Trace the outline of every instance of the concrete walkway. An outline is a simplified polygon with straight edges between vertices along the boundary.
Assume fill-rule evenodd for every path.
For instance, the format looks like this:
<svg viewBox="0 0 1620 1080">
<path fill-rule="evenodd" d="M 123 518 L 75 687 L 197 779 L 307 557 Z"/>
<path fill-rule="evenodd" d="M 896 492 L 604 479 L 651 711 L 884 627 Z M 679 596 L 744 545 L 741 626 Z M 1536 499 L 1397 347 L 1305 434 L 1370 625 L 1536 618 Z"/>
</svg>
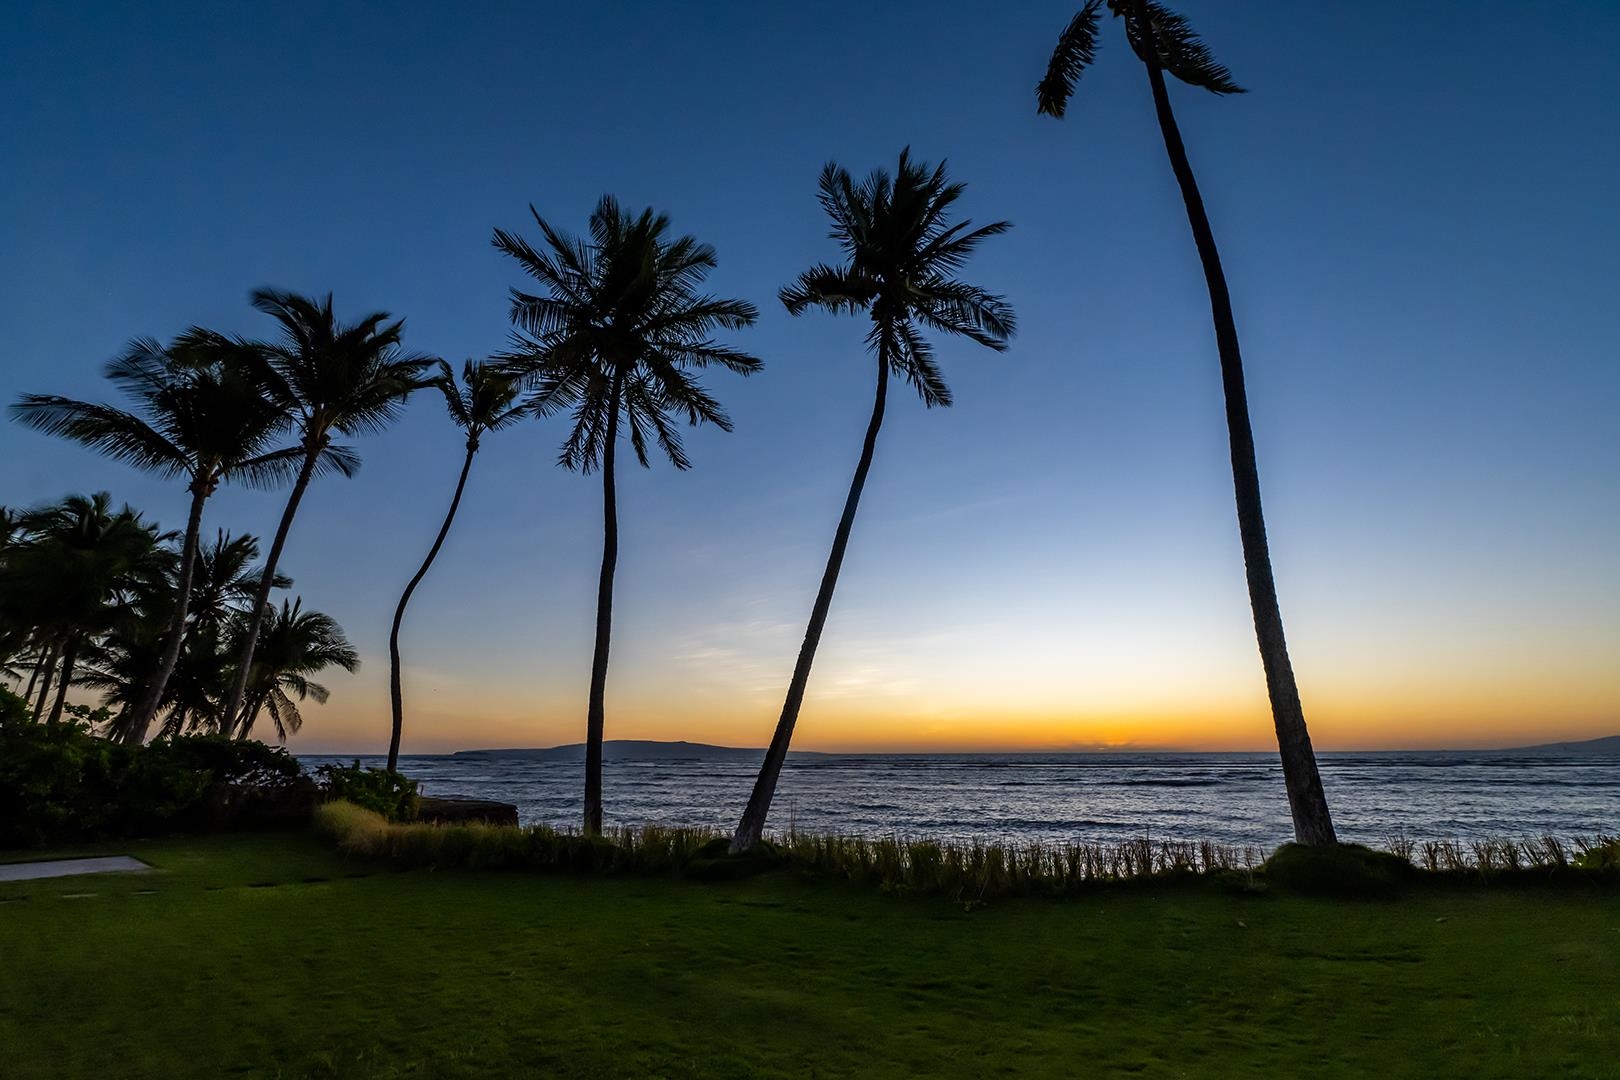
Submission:
<svg viewBox="0 0 1620 1080">
<path fill-rule="evenodd" d="M 0 864 L 0 882 L 21 881 L 111 872 L 139 872 L 151 869 L 149 865 L 135 858 L 127 856 L 100 857 Z"/>
</svg>

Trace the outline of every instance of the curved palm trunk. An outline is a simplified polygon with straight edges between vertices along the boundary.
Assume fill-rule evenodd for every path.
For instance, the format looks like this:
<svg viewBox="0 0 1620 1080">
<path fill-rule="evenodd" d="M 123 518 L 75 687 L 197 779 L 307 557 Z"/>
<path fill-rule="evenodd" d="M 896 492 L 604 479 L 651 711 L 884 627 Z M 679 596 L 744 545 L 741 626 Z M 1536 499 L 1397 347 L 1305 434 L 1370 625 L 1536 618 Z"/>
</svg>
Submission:
<svg viewBox="0 0 1620 1080">
<path fill-rule="evenodd" d="M 588 702 L 583 827 L 587 836 L 600 834 L 602 826 L 602 767 L 605 720 L 605 689 L 609 655 L 614 579 L 618 549 L 616 494 L 614 470 L 617 431 L 623 375 L 617 375 L 610 396 L 610 413 L 602 464 L 603 482 L 604 543 L 599 583 L 595 640 Z"/>
<path fill-rule="evenodd" d="M 1172 109 L 1142 3 L 1138 2 L 1138 23 L 1143 29 L 1145 61 L 1164 143 L 1182 194 L 1209 291 L 1222 374 L 1239 527 L 1252 610 L 1277 735 L 1296 840 L 1304 844 L 1322 845 L 1336 843 L 1336 836 L 1318 770 L 1287 648 L 1269 553 L 1239 343 L 1227 285 L 1215 241 Z"/>
<path fill-rule="evenodd" d="M 78 636 L 69 638 L 63 650 L 61 678 L 54 703 L 48 719 L 49 724 L 55 724 L 60 722 L 65 706 L 65 700 L 70 685 L 79 644 Z"/>
<path fill-rule="evenodd" d="M 241 722 L 236 733 L 237 741 L 244 741 L 248 739 L 258 716 L 264 705 L 265 693 L 259 693 L 247 698 L 244 705 Z"/>
<path fill-rule="evenodd" d="M 396 771 L 402 732 L 403 717 L 401 675 L 401 661 L 398 643 L 400 629 L 407 605 L 414 591 L 425 576 L 441 549 L 458 509 L 478 444 L 476 438 L 469 437 L 464 461 L 450 506 L 439 531 L 425 559 L 404 590 L 394 616 L 389 642 L 391 669 L 390 686 L 392 713 L 392 731 L 386 769 L 391 773 Z"/>
<path fill-rule="evenodd" d="M 199 540 L 200 526 L 204 504 L 211 490 L 200 478 L 193 482 L 193 494 L 183 546 L 176 606 L 159 666 L 121 737 L 123 741 L 135 744 L 142 743 L 159 708 L 167 683 L 177 664 L 185 640 L 185 625 Z"/>
<path fill-rule="evenodd" d="M 855 471 L 780 717 L 751 795 L 730 846 L 731 853 L 745 852 L 759 843 L 805 693 L 810 672 L 828 614 L 859 503 L 871 465 L 885 410 L 889 363 L 886 351 L 880 347 L 875 399 L 859 462 Z"/>
<path fill-rule="evenodd" d="M 55 660 L 50 652 L 42 646 L 39 655 L 32 667 L 30 677 L 22 697 L 25 702 L 32 702 L 34 694 L 39 678 L 49 664 Z"/>
<path fill-rule="evenodd" d="M 38 722 L 43 714 L 45 703 L 52 685 L 58 659 L 60 655 L 61 645 L 60 640 L 54 640 L 49 648 L 40 689 L 32 711 L 32 720 Z"/>
<path fill-rule="evenodd" d="M 286 505 L 266 561 L 263 576 L 255 594 L 244 645 L 238 658 L 237 669 L 230 694 L 221 713 L 221 733 L 229 736 L 235 728 L 242 707 L 252 661 L 279 561 L 290 527 L 318 460 L 320 449 L 318 444 L 306 448 L 306 456 Z"/>
</svg>

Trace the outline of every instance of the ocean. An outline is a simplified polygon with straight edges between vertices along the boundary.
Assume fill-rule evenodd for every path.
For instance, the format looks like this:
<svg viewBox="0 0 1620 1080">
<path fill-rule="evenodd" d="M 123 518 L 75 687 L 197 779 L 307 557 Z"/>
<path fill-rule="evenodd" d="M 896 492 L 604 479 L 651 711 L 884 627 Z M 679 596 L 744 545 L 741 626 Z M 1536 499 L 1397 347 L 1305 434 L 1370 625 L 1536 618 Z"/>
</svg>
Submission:
<svg viewBox="0 0 1620 1080">
<path fill-rule="evenodd" d="M 870 754 L 789 756 L 773 805 L 771 827 L 847 834 L 1006 842 L 1113 842 L 1141 838 L 1210 841 L 1273 847 L 1292 836 L 1279 762 L 1268 753 Z M 1319 766 L 1341 840 L 1384 846 L 1394 837 L 1422 840 L 1525 839 L 1551 834 L 1567 839 L 1620 833 L 1620 755 L 1540 756 L 1509 752 L 1319 753 Z M 753 784 L 756 756 L 608 761 L 604 768 L 604 811 L 607 824 L 734 827 Z M 487 752 L 475 755 L 403 756 L 400 771 L 420 782 L 424 793 L 495 799 L 517 804 L 521 822 L 573 827 L 580 821 L 582 764 Z M 355 759 L 300 755 L 307 766 Z M 361 763 L 381 767 L 384 759 L 361 757 Z"/>
</svg>

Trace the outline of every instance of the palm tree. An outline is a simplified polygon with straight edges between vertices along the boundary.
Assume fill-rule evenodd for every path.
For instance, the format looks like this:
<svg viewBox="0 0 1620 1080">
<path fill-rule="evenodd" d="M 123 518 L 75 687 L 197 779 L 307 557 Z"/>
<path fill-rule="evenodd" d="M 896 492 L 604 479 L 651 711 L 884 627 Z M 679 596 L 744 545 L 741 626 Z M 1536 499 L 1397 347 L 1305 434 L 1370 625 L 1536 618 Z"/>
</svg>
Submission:
<svg viewBox="0 0 1620 1080">
<path fill-rule="evenodd" d="M 187 730 L 218 728 L 218 713 L 232 680 L 231 656 L 226 652 L 233 626 L 244 620 L 248 604 L 256 591 L 264 570 L 252 564 L 258 553 L 257 539 L 251 535 L 235 536 L 219 529 L 215 539 L 198 547 L 192 579 L 191 596 L 180 656 L 166 684 L 156 718 L 161 720 L 158 737 L 170 737 Z M 146 626 L 134 621 L 109 633 L 97 646 L 81 685 L 102 692 L 102 705 L 115 710 L 109 732 L 115 736 L 124 731 L 156 664 L 157 645 Z M 278 573 L 274 588 L 290 588 L 292 580 Z"/>
<path fill-rule="evenodd" d="M 141 598 L 160 595 L 173 570 L 173 552 L 163 546 L 169 539 L 127 505 L 114 512 L 110 495 L 102 491 L 91 496 L 70 496 L 62 502 L 28 512 L 20 519 L 25 538 L 12 547 L 0 576 L 0 591 L 9 621 L 30 627 L 46 656 L 33 715 L 38 720 L 54 685 L 57 693 L 47 718 L 52 723 L 60 721 L 80 658 L 102 636 L 126 625 L 149 619 L 153 615 Z"/>
<path fill-rule="evenodd" d="M 751 796 L 730 846 L 733 853 L 747 850 L 759 843 L 801 706 L 883 420 L 890 373 L 913 385 L 927 407 L 951 405 L 952 398 L 923 330 L 961 336 L 1001 352 L 1016 328 L 1013 313 L 1003 298 L 953 277 L 983 240 L 1011 228 L 1004 220 L 974 229 L 969 221 L 949 223 L 949 215 L 965 186 L 948 182 L 944 162 L 936 168 L 912 160 L 909 149 L 902 151 L 894 178 L 878 169 L 857 185 L 846 170 L 830 162 L 821 173 L 818 198 L 832 222 L 831 236 L 844 252 L 841 265 L 815 265 L 779 294 L 784 306 L 795 316 L 815 306 L 834 313 L 867 314 L 871 325 L 865 339 L 876 360 L 876 392 L 871 418 L 780 716 Z"/>
<path fill-rule="evenodd" d="M 1153 0 L 1105 0 L 1108 10 L 1123 21 L 1128 42 L 1146 68 L 1163 140 L 1182 195 L 1209 292 L 1223 383 L 1239 527 L 1250 597 L 1297 841 L 1306 844 L 1334 844 L 1336 839 L 1286 645 L 1267 541 L 1239 342 L 1228 289 L 1215 240 L 1171 105 L 1164 77 L 1165 70 L 1187 84 L 1221 95 L 1243 92 L 1182 16 Z M 1103 0 L 1089 0 L 1061 34 L 1044 79 L 1037 85 L 1038 112 L 1060 119 L 1080 77 L 1094 60 Z"/>
<path fill-rule="evenodd" d="M 271 611 L 263 621 L 253 669 L 248 680 L 245 706 L 236 734 L 239 739 L 247 739 L 261 710 L 268 712 L 281 742 L 300 729 L 303 719 L 294 699 L 327 702 L 329 690 L 309 677 L 333 665 L 351 673 L 359 668 L 359 657 L 334 619 L 317 611 L 303 612 L 300 598 Z"/>
<path fill-rule="evenodd" d="M 230 621 L 243 617 L 256 593 L 265 573 L 264 568 L 253 565 L 259 550 L 258 537 L 248 534 L 237 536 L 221 529 L 212 542 L 199 547 L 194 577 L 188 633 L 221 631 Z M 289 589 L 293 580 L 279 572 L 273 575 L 272 589 Z"/>
<path fill-rule="evenodd" d="M 390 685 L 392 716 L 392 730 L 387 766 L 389 773 L 396 770 L 403 723 L 401 664 L 398 642 L 401 625 L 410 598 L 438 555 L 458 509 L 474 457 L 480 447 L 481 435 L 515 423 L 525 410 L 513 404 L 518 394 L 518 384 L 512 376 L 487 364 L 468 360 L 464 365 L 459 387 L 448 364 L 439 360 L 440 375 L 435 383 L 444 395 L 451 419 L 466 435 L 464 460 L 449 508 L 438 533 L 425 559 L 404 590 L 395 613 L 390 636 Z"/>
<path fill-rule="evenodd" d="M 351 477 L 360 464 L 352 448 L 333 444 L 333 434 L 351 436 L 382 429 L 399 414 L 406 395 L 422 385 L 422 371 L 431 359 L 401 351 L 403 320 L 390 323 L 388 313 L 374 313 L 349 326 L 337 322 L 330 292 L 322 302 L 285 291 L 262 289 L 252 293 L 252 306 L 276 319 L 281 329 L 280 341 L 260 346 L 261 362 L 256 369 L 267 395 L 289 418 L 299 437 L 299 469 L 272 542 L 236 663 L 236 676 L 221 713 L 222 732 L 229 735 L 241 721 L 248 679 L 272 583 L 292 521 L 312 477 L 332 470 Z"/>
<path fill-rule="evenodd" d="M 567 410 L 573 423 L 558 460 L 563 467 L 587 473 L 600 468 L 603 485 L 604 542 L 598 592 L 596 628 L 587 717 L 584 830 L 600 833 L 604 706 L 618 537 L 614 453 L 622 421 L 639 464 L 648 467 L 650 438 L 677 469 L 690 468 L 675 421 L 682 416 L 693 426 L 707 421 L 728 432 L 733 426 L 721 406 L 691 374 L 712 364 L 746 376 L 762 367 L 759 359 L 713 341 L 715 329 L 741 329 L 757 320 L 757 308 L 743 300 L 717 298 L 697 291 L 716 261 L 714 249 L 688 236 L 669 238 L 667 217 L 648 209 L 633 217 L 623 212 L 615 199 L 605 195 L 590 217 L 588 242 L 557 231 L 529 207 L 546 243 L 543 252 L 516 235 L 496 229 L 492 243 L 541 283 L 545 296 L 512 290 L 511 317 L 516 328 L 515 349 L 503 359 L 531 388 L 525 405 L 541 416 Z"/>
<path fill-rule="evenodd" d="M 180 653 L 204 504 L 222 482 L 234 480 L 261 487 L 284 481 L 295 463 L 288 452 L 267 449 L 287 421 L 239 362 L 248 346 L 196 327 L 165 348 L 153 339 L 138 339 L 106 367 L 104 375 L 136 402 L 134 411 L 52 395 L 26 395 L 11 407 L 13 417 L 30 427 L 85 444 L 115 459 L 166 477 L 184 477 L 191 496 L 173 608 L 160 656 L 123 733 L 130 742 L 143 741 Z"/>
</svg>

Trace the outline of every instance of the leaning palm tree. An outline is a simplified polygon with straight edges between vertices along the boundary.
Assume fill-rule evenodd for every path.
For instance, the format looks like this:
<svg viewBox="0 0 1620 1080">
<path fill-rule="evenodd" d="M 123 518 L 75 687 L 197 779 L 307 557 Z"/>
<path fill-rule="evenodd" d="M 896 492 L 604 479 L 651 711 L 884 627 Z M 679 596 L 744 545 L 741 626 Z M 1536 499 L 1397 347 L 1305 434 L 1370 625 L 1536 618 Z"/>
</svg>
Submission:
<svg viewBox="0 0 1620 1080">
<path fill-rule="evenodd" d="M 795 316 L 815 306 L 836 314 L 866 314 L 871 324 L 865 339 L 876 360 L 875 400 L 859 458 L 779 719 L 751 796 L 731 844 L 733 853 L 748 850 L 760 841 L 802 703 L 884 417 L 890 375 L 910 383 L 927 407 L 951 405 L 952 396 L 923 331 L 962 336 L 1001 352 L 1016 328 L 1013 312 L 1003 298 L 954 277 L 982 241 L 1011 227 L 1003 220 L 974 229 L 970 221 L 950 222 L 950 215 L 965 186 L 948 181 L 944 162 L 934 168 L 912 159 L 908 149 L 902 151 L 895 176 L 877 169 L 858 185 L 846 170 L 830 162 L 821 173 L 818 198 L 832 222 L 831 236 L 844 252 L 840 265 L 815 265 L 779 294 L 784 306 Z"/>
<path fill-rule="evenodd" d="M 1228 289 L 1215 240 L 1172 108 L 1164 77 L 1166 71 L 1183 82 L 1219 95 L 1243 93 L 1182 16 L 1154 0 L 1106 0 L 1106 8 L 1123 22 L 1128 43 L 1145 66 L 1163 140 L 1182 195 L 1209 292 L 1222 376 L 1240 536 L 1250 598 L 1297 842 L 1308 844 L 1334 844 L 1336 839 L 1286 645 L 1267 541 L 1239 342 Z M 1089 0 L 1061 34 L 1045 76 L 1036 89 L 1039 112 L 1061 119 L 1078 80 L 1095 58 L 1103 0 Z"/>
<path fill-rule="evenodd" d="M 545 296 L 512 291 L 511 315 L 515 328 L 514 349 L 502 359 L 530 388 L 525 405 L 541 416 L 568 411 L 573 423 L 558 460 L 564 468 L 581 472 L 602 471 L 604 543 L 599 579 L 595 640 L 587 714 L 584 829 L 593 835 L 602 829 L 602 747 L 614 577 L 618 547 L 615 457 L 621 422 L 628 428 L 631 448 L 642 467 L 649 466 L 649 439 L 677 469 L 690 468 L 675 421 L 683 417 L 692 425 L 707 422 L 729 432 L 733 425 L 720 405 L 691 374 L 712 364 L 746 376 L 762 367 L 759 359 L 712 340 L 715 329 L 741 329 L 757 320 L 757 308 L 743 300 L 717 298 L 697 291 L 716 262 L 714 249 L 688 236 L 670 238 L 668 217 L 648 209 L 635 216 L 625 214 L 615 199 L 605 195 L 590 218 L 588 242 L 557 231 L 530 208 L 545 241 L 541 251 L 517 235 L 496 229 L 492 243 L 541 283 Z"/>
<path fill-rule="evenodd" d="M 261 638 L 250 677 L 243 716 L 235 734 L 241 739 L 248 738 L 260 711 L 268 712 L 280 742 L 300 729 L 303 719 L 295 701 L 311 699 L 324 704 L 330 695 L 326 687 L 309 678 L 332 666 L 352 673 L 359 668 L 359 657 L 334 619 L 322 613 L 302 610 L 301 597 L 270 612 L 263 621 Z"/>
<path fill-rule="evenodd" d="M 427 556 L 407 585 L 396 608 L 390 635 L 390 682 L 392 729 L 387 765 L 389 773 L 396 770 L 402 732 L 403 714 L 399 633 L 408 602 L 438 555 L 452 524 L 460 503 L 474 457 L 479 450 L 482 434 L 514 424 L 524 412 L 524 407 L 514 404 L 519 392 L 518 383 L 511 375 L 491 365 L 471 360 L 465 362 L 459 387 L 450 366 L 441 359 L 438 363 L 440 373 L 435 383 L 443 393 L 451 419 L 466 435 L 464 460 L 449 508 Z"/>
<path fill-rule="evenodd" d="M 422 373 L 431 360 L 401 350 L 403 320 L 390 323 L 388 313 L 373 313 L 351 325 L 342 325 L 334 315 L 332 294 L 319 301 L 279 290 L 262 289 L 252 293 L 252 306 L 276 319 L 281 328 L 280 340 L 258 347 L 263 360 L 256 368 L 267 395 L 289 418 L 299 437 L 298 471 L 269 551 L 236 662 L 236 676 L 221 713 L 222 732 L 229 735 L 241 718 L 253 657 L 274 577 L 293 519 L 311 479 L 328 470 L 352 477 L 360 462 L 351 448 L 333 444 L 334 435 L 351 436 L 380 430 L 397 417 L 407 395 L 422 385 Z"/>
<path fill-rule="evenodd" d="M 165 477 L 184 478 L 191 496 L 173 608 L 156 663 L 121 733 L 123 739 L 143 741 L 180 655 L 204 505 L 222 482 L 236 481 L 263 488 L 284 481 L 297 465 L 288 451 L 269 448 L 286 423 L 286 415 L 267 399 L 240 361 L 250 346 L 195 327 L 165 348 L 153 339 L 138 339 L 106 366 L 105 375 L 135 402 L 134 411 L 52 395 L 26 395 L 11 407 L 13 417 L 30 427 L 87 445 L 113 458 Z"/>
</svg>

